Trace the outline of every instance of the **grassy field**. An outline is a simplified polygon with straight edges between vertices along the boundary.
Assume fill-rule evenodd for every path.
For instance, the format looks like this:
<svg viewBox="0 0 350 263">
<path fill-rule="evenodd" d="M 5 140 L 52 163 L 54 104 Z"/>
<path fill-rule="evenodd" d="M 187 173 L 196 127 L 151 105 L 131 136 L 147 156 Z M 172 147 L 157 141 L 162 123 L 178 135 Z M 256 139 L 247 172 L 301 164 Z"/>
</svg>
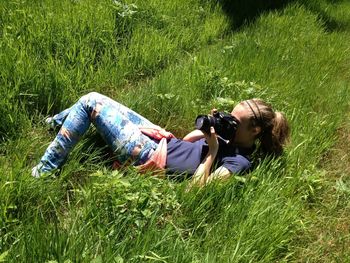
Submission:
<svg viewBox="0 0 350 263">
<path fill-rule="evenodd" d="M 120 1 L 72 0 L 0 1 L 0 213 L 0 262 L 286 262 L 350 262 L 350 156 L 349 152 L 350 138 L 350 2 L 346 0 L 245 1 L 174 0 Z M 139 175 L 133 170 L 111 171 L 108 152 L 92 127 L 73 151 L 58 178 L 35 179 L 30 176 L 31 170 L 56 134 L 47 130 L 42 121 L 45 116 L 54 114 L 73 104 L 81 96 L 91 91 L 97 91 L 112 97 L 181 137 L 192 129 L 195 116 L 207 112 L 214 107 L 229 111 L 240 100 L 259 97 L 273 104 L 277 110 L 284 111 L 291 123 L 292 139 L 283 159 L 263 162 L 247 177 L 232 176 L 228 182 L 212 184 L 201 190 L 185 191 L 188 182 L 178 182 Z"/>
</svg>

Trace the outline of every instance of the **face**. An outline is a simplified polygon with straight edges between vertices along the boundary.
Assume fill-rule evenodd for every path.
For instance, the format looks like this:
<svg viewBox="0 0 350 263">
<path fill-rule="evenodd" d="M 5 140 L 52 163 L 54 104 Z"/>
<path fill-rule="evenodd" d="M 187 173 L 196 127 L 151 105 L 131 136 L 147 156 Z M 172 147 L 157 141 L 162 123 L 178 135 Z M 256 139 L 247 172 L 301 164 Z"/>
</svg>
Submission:
<svg viewBox="0 0 350 263">
<path fill-rule="evenodd" d="M 237 129 L 234 141 L 234 143 L 243 146 L 251 147 L 254 142 L 257 135 L 260 131 L 260 127 L 252 127 L 249 120 L 252 114 L 250 109 L 245 107 L 241 104 L 237 104 L 231 113 L 231 115 L 238 119 L 240 123 Z"/>
</svg>

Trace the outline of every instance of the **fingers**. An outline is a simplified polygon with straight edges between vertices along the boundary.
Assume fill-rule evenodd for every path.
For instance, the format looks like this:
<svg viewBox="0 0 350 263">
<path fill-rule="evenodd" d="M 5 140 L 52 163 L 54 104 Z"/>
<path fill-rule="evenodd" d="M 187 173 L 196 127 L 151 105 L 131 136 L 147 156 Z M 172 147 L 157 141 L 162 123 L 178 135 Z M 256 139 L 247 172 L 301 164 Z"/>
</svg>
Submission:
<svg viewBox="0 0 350 263">
<path fill-rule="evenodd" d="M 208 134 L 208 132 L 204 133 L 204 134 L 206 138 L 210 138 L 213 136 L 211 135 L 216 136 L 215 128 L 212 126 L 211 125 L 209 132 Z"/>
<path fill-rule="evenodd" d="M 206 137 L 206 141 L 209 147 L 209 151 L 212 152 L 217 152 L 219 145 L 217 135 L 216 135 L 214 127 L 211 126 L 210 129 L 210 134 L 207 134 Z"/>
<path fill-rule="evenodd" d="M 213 115 L 219 111 L 215 108 L 214 107 L 211 111 L 211 115 Z"/>
<path fill-rule="evenodd" d="M 213 135 L 215 135 L 215 130 L 213 126 L 211 126 L 210 129 L 210 136 Z"/>
</svg>

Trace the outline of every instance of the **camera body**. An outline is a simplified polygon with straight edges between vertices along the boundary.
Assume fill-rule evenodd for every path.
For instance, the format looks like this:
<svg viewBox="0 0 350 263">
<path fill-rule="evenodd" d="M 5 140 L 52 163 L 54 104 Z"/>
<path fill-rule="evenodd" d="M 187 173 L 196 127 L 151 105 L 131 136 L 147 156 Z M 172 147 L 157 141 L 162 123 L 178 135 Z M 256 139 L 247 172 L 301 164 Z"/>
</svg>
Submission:
<svg viewBox="0 0 350 263">
<path fill-rule="evenodd" d="M 195 121 L 196 130 L 197 129 L 198 129 L 208 134 L 210 134 L 210 127 L 213 126 L 215 130 L 216 133 L 224 139 L 226 140 L 230 140 L 234 138 L 237 129 L 239 124 L 239 122 L 235 117 L 228 113 L 222 112 L 216 112 L 212 115 L 214 116 L 208 115 L 198 115 Z"/>
</svg>

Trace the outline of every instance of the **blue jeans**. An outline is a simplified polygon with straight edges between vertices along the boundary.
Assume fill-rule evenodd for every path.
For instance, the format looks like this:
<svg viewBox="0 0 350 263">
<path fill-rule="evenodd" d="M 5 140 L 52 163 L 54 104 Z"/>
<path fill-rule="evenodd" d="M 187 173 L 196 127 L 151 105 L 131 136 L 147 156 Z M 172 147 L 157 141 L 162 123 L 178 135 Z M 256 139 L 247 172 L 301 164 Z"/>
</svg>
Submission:
<svg viewBox="0 0 350 263">
<path fill-rule="evenodd" d="M 134 165 L 142 164 L 147 161 L 155 149 L 159 145 L 141 132 L 138 127 L 143 126 L 151 127 L 156 126 L 148 120 L 125 106 L 115 101 L 110 98 L 96 92 L 92 92 L 83 96 L 71 107 L 53 116 L 54 125 L 62 125 L 62 126 L 56 137 L 46 150 L 39 163 L 36 167 L 39 175 L 43 173 L 50 172 L 62 166 L 66 160 L 68 155 L 82 136 L 88 129 L 92 122 L 99 133 L 116 155 L 117 160 L 122 164 L 131 159 Z"/>
</svg>

